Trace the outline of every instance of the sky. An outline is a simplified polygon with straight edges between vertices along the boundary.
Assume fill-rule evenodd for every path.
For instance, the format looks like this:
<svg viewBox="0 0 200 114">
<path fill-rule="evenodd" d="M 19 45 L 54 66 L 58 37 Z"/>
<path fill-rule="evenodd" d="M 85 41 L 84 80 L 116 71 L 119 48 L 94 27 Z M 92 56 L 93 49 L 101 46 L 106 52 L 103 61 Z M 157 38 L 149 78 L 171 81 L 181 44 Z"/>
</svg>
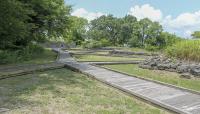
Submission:
<svg viewBox="0 0 200 114">
<path fill-rule="evenodd" d="M 72 5 L 73 11 L 72 10 L 72 15 L 85 18 L 89 20 L 90 21 L 103 15 L 113 14 L 116 17 L 123 17 L 128 14 L 132 15 L 138 18 L 139 20 L 144 18 L 148 18 L 152 20 L 153 21 L 158 21 L 163 26 L 164 30 L 171 33 L 175 33 L 177 35 L 182 37 L 189 38 L 191 37 L 191 33 L 194 31 L 200 30 L 200 0 L 65 0 L 66 4 L 71 5 Z"/>
</svg>

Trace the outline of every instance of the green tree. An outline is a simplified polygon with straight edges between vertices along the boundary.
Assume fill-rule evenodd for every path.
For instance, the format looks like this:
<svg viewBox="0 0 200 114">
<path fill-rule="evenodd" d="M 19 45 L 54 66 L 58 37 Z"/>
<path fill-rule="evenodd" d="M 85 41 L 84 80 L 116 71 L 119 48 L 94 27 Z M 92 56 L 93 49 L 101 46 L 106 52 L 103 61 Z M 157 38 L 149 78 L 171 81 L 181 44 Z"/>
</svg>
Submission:
<svg viewBox="0 0 200 114">
<path fill-rule="evenodd" d="M 0 3 L 0 39 L 1 37 L 0 47 L 1 49 L 16 48 L 21 48 L 26 46 L 33 41 L 38 42 L 48 40 L 52 38 L 57 38 L 64 37 L 68 34 L 66 34 L 70 27 L 70 19 L 69 21 L 71 7 L 65 5 L 64 0 L 1 0 Z"/>
<path fill-rule="evenodd" d="M 30 19 L 29 23 L 31 23 L 35 26 L 31 28 L 31 35 L 35 41 L 42 41 L 49 38 L 54 38 L 63 37 L 67 34 L 64 33 L 70 28 L 70 21 L 69 16 L 70 18 L 70 13 L 71 7 L 65 5 L 64 0 L 19 0 L 22 2 L 27 5 L 28 10 L 29 9 L 32 9 L 33 13 L 33 14 L 28 16 L 32 19 Z"/>
<path fill-rule="evenodd" d="M 120 19 L 116 18 L 111 15 L 107 15 L 109 16 L 102 16 L 97 19 L 96 19 L 92 21 L 91 21 L 90 25 L 90 29 L 89 33 L 92 37 L 96 35 L 91 35 L 92 34 L 97 33 L 95 32 L 99 32 L 95 39 L 100 40 L 101 38 L 105 38 L 109 40 L 109 41 L 113 43 L 113 45 L 117 45 L 119 41 L 120 26 Z"/>
<path fill-rule="evenodd" d="M 160 36 L 163 30 L 161 25 L 157 22 L 154 22 L 150 23 L 150 24 L 147 31 L 147 35 L 145 36 L 147 36 L 145 40 L 145 41 L 147 45 L 158 46 L 158 47 L 162 45 L 163 44 L 163 40 Z"/>
<path fill-rule="evenodd" d="M 30 20 L 28 16 L 32 12 L 29 12 L 21 2 L 14 0 L 1 0 L 0 3 L 0 49 L 16 48 L 20 48 L 20 46 L 22 46 L 26 45 L 27 42 L 29 42 L 29 38 L 28 38 L 30 31 L 30 29 L 32 25 L 28 23 L 27 25 L 28 20 Z"/>
<path fill-rule="evenodd" d="M 141 43 L 143 47 L 144 45 L 145 44 L 155 46 L 160 45 L 159 38 L 161 37 L 159 37 L 163 30 L 161 25 L 157 22 L 153 22 L 150 20 L 146 18 L 139 21 L 140 28 L 139 31 L 140 29 Z"/>
<path fill-rule="evenodd" d="M 88 30 L 86 30 L 88 26 L 88 21 L 86 19 L 73 16 L 71 18 L 72 22 L 72 26 L 71 29 L 72 35 L 70 39 L 72 41 L 76 43 L 76 45 L 81 45 L 81 43 L 85 40 L 87 36 L 86 35 L 86 31 Z"/>
<path fill-rule="evenodd" d="M 116 46 L 121 45 L 125 45 L 123 44 L 133 47 L 139 47 L 153 49 L 160 49 L 165 47 L 176 40 L 180 38 L 176 36 L 169 33 L 163 32 L 163 28 L 162 27 L 158 22 L 154 22 L 147 18 L 137 21 L 137 18 L 133 16 L 129 15 L 126 16 L 122 18 L 118 18 L 111 16 L 113 15 L 109 15 L 107 16 L 102 16 L 92 21 L 89 25 L 89 31 L 87 32 L 88 38 L 89 39 L 93 39 L 90 41 L 101 41 L 101 39 L 105 39 L 111 43 L 109 44 Z"/>
<path fill-rule="evenodd" d="M 137 23 L 137 18 L 133 16 L 129 15 L 128 15 L 123 18 L 122 19 L 121 29 L 120 27 L 121 31 L 120 29 L 120 35 L 119 39 L 120 39 L 119 43 L 122 44 L 128 44 L 129 40 L 130 39 L 131 39 L 133 33 L 134 27 Z"/>
<path fill-rule="evenodd" d="M 146 39 L 147 39 L 149 35 L 148 34 L 148 29 L 151 22 L 148 18 L 146 18 L 139 21 L 139 23 L 140 28 L 139 29 L 140 35 L 140 39 L 142 46 L 144 46 L 145 40 Z"/>
<path fill-rule="evenodd" d="M 174 34 L 173 34 L 166 32 L 162 32 L 160 36 L 160 39 L 162 39 L 163 44 L 161 45 L 163 48 L 167 46 L 171 46 L 177 42 L 181 41 L 182 39 Z"/>
<path fill-rule="evenodd" d="M 200 31 L 195 31 L 192 35 L 193 39 L 200 39 Z"/>
</svg>

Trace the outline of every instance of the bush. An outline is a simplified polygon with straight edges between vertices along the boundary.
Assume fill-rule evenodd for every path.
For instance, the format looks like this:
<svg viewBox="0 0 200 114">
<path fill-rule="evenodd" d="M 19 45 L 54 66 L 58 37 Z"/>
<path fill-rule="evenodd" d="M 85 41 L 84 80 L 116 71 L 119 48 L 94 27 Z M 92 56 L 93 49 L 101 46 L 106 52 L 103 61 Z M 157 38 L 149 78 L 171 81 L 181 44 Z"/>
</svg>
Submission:
<svg viewBox="0 0 200 114">
<path fill-rule="evenodd" d="M 145 47 L 146 50 L 151 51 L 156 51 L 160 49 L 161 48 L 157 46 L 147 45 Z"/>
<path fill-rule="evenodd" d="M 110 45 L 109 41 L 105 39 L 101 39 L 100 41 L 95 40 L 91 40 L 83 42 L 82 45 L 84 48 L 98 48 L 103 47 L 110 46 Z"/>
<path fill-rule="evenodd" d="M 183 41 L 177 42 L 177 43 L 167 48 L 166 51 L 165 51 L 168 56 L 173 57 L 184 60 L 195 61 L 196 61 L 200 62 L 200 40 L 185 40 Z"/>
<path fill-rule="evenodd" d="M 27 61 L 32 59 L 43 53 L 44 53 L 44 49 L 42 47 L 35 45 L 30 45 L 22 49 L 14 51 L 10 50 L 8 50 L 0 51 L 0 64 L 19 63 L 17 62 Z"/>
<path fill-rule="evenodd" d="M 15 61 L 17 61 L 18 55 L 17 53 L 19 52 L 17 51 L 11 53 L 10 51 L 0 51 L 0 64 L 13 63 Z"/>
<path fill-rule="evenodd" d="M 140 45 L 142 45 L 139 40 L 138 38 L 132 38 L 130 39 L 129 39 L 128 43 L 129 47 L 143 47 Z"/>
<path fill-rule="evenodd" d="M 102 47 L 110 46 L 111 45 L 109 41 L 106 39 L 101 39 L 100 42 Z"/>
</svg>

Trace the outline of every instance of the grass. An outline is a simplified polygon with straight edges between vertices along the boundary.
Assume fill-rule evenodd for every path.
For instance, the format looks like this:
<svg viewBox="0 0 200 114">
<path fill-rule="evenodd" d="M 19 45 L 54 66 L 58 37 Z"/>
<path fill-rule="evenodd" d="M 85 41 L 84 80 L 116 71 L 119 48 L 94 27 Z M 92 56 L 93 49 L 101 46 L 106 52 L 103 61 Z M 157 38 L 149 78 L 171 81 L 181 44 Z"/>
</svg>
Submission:
<svg viewBox="0 0 200 114">
<path fill-rule="evenodd" d="M 103 84 L 89 78 L 84 75 L 77 73 L 71 71 L 66 69 L 61 69 L 57 70 L 48 71 L 40 73 L 36 73 L 8 79 L 0 80 L 0 108 L 6 108 L 10 109 L 9 114 L 167 114 L 167 112 L 159 109 L 126 95 L 118 90 L 108 87 Z"/>
<path fill-rule="evenodd" d="M 79 61 L 128 61 L 141 60 L 145 60 L 142 58 L 133 58 L 121 57 L 117 57 L 103 56 L 89 55 L 75 55 L 75 58 Z"/>
<path fill-rule="evenodd" d="M 143 69 L 138 67 L 138 65 L 128 64 L 130 65 L 106 65 L 105 67 L 111 68 L 111 69 L 126 73 L 140 77 L 147 78 L 145 79 L 150 79 L 160 81 L 165 83 L 172 84 L 178 86 L 183 87 L 194 90 L 199 91 L 200 91 L 200 80 L 198 79 L 184 79 L 179 77 L 180 75 L 181 74 L 165 71 L 153 70 Z"/>
<path fill-rule="evenodd" d="M 166 54 L 169 56 L 184 60 L 193 61 L 195 61 L 200 62 L 200 40 L 185 40 L 178 42 L 172 46 L 167 48 L 166 50 Z"/>
<path fill-rule="evenodd" d="M 45 49 L 44 53 L 41 54 L 35 57 L 31 60 L 27 61 L 24 61 L 21 63 L 26 64 L 39 64 L 50 63 L 55 61 L 57 57 L 57 53 L 54 52 L 50 49 Z"/>
<path fill-rule="evenodd" d="M 79 54 L 83 53 L 87 53 L 90 52 L 90 54 L 100 54 L 105 55 L 109 54 L 109 51 L 103 50 L 88 50 L 84 49 L 80 50 L 68 49 L 70 50 L 66 50 L 69 51 L 71 53 Z"/>
<path fill-rule="evenodd" d="M 107 55 L 109 54 L 109 51 L 95 51 L 94 54 L 98 54 Z"/>
</svg>

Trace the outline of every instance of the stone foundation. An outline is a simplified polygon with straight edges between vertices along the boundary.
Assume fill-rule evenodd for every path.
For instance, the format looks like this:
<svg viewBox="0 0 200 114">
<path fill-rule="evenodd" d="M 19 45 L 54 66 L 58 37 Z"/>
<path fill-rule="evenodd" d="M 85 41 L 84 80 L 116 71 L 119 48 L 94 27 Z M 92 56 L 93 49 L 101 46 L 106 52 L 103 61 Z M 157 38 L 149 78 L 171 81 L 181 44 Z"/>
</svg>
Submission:
<svg viewBox="0 0 200 114">
<path fill-rule="evenodd" d="M 189 78 L 189 76 L 192 76 L 200 78 L 200 64 L 198 63 L 192 63 L 181 61 L 175 60 L 168 58 L 160 56 L 155 56 L 157 57 L 154 57 L 147 59 L 138 66 L 141 68 L 153 70 L 164 70 L 168 71 L 175 72 L 182 74 L 181 76 Z"/>
<path fill-rule="evenodd" d="M 156 56 L 157 54 L 150 53 L 140 52 L 126 51 L 116 50 L 112 50 L 114 51 L 110 51 L 109 54 L 112 55 L 138 55 L 151 56 Z"/>
</svg>

